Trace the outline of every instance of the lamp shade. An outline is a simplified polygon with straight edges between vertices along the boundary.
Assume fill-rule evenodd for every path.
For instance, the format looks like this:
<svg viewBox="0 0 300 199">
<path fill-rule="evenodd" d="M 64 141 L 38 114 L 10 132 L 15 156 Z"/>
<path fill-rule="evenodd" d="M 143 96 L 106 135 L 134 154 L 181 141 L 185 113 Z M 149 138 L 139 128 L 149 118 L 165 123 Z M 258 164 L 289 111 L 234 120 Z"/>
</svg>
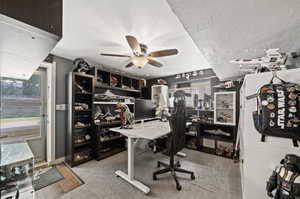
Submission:
<svg viewBox="0 0 300 199">
<path fill-rule="evenodd" d="M 142 56 L 140 57 L 135 56 L 134 58 L 133 56 L 131 60 L 134 65 L 140 68 L 144 67 L 148 62 L 148 59 L 147 58 Z"/>
</svg>

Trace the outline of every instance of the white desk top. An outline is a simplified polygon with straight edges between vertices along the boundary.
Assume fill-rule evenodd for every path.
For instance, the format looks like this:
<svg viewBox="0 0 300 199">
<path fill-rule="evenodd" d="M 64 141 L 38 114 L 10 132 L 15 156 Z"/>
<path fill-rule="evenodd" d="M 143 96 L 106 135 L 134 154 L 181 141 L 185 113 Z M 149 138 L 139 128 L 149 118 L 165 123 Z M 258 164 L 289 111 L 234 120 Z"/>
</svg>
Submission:
<svg viewBox="0 0 300 199">
<path fill-rule="evenodd" d="M 133 129 L 127 129 L 113 128 L 110 130 L 118 132 L 126 136 L 126 137 L 143 138 L 147 139 L 152 140 L 156 139 L 169 133 L 170 133 L 170 129 L 169 122 L 153 121 L 149 122 L 144 122 L 143 126 L 141 123 L 133 125 Z"/>
</svg>

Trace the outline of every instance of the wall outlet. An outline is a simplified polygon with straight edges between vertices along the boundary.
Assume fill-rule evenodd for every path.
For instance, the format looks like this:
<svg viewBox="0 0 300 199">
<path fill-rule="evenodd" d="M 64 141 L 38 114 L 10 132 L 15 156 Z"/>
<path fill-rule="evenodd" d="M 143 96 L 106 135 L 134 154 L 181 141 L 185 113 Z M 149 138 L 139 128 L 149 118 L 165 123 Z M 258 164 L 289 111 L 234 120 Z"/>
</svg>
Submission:
<svg viewBox="0 0 300 199">
<path fill-rule="evenodd" d="M 56 110 L 59 111 L 65 111 L 66 109 L 66 104 L 57 104 L 56 106 Z"/>
</svg>

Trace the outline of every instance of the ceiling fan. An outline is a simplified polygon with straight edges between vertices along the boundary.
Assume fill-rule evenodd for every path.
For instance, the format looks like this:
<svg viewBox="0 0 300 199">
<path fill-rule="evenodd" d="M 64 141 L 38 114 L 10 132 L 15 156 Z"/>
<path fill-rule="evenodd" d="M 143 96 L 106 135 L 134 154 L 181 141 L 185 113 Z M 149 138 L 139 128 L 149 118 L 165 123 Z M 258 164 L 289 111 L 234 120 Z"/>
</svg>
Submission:
<svg viewBox="0 0 300 199">
<path fill-rule="evenodd" d="M 130 62 L 125 66 L 125 68 L 129 68 L 133 66 L 138 66 L 136 67 L 140 68 L 144 67 L 147 63 L 153 66 L 157 67 L 161 67 L 164 65 L 163 64 L 152 58 L 168 56 L 179 54 L 177 49 L 169 49 L 156 51 L 149 53 L 147 53 L 147 49 L 148 49 L 147 45 L 138 42 L 136 38 L 133 36 L 128 35 L 127 34 L 126 39 L 133 53 L 133 56 L 126 55 L 114 54 L 101 53 L 102 56 L 124 57 L 130 58 Z"/>
</svg>

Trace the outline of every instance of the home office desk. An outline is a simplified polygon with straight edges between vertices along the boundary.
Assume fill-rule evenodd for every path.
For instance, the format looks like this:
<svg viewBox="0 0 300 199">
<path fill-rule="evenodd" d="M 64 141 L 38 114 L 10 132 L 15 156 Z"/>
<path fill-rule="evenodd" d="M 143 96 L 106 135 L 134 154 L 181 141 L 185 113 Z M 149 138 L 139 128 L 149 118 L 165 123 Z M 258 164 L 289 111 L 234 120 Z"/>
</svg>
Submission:
<svg viewBox="0 0 300 199">
<path fill-rule="evenodd" d="M 110 130 L 112 130 L 120 133 L 128 138 L 127 149 L 128 147 L 128 162 L 127 175 L 125 172 L 118 170 L 114 173 L 118 176 L 122 178 L 142 191 L 146 194 L 150 192 L 150 188 L 134 178 L 134 139 L 138 138 L 142 138 L 152 140 L 154 140 L 169 133 L 170 133 L 170 129 L 169 122 L 153 121 L 149 122 L 146 122 L 142 124 L 137 124 L 133 126 L 133 129 L 126 129 L 114 128 Z"/>
</svg>

